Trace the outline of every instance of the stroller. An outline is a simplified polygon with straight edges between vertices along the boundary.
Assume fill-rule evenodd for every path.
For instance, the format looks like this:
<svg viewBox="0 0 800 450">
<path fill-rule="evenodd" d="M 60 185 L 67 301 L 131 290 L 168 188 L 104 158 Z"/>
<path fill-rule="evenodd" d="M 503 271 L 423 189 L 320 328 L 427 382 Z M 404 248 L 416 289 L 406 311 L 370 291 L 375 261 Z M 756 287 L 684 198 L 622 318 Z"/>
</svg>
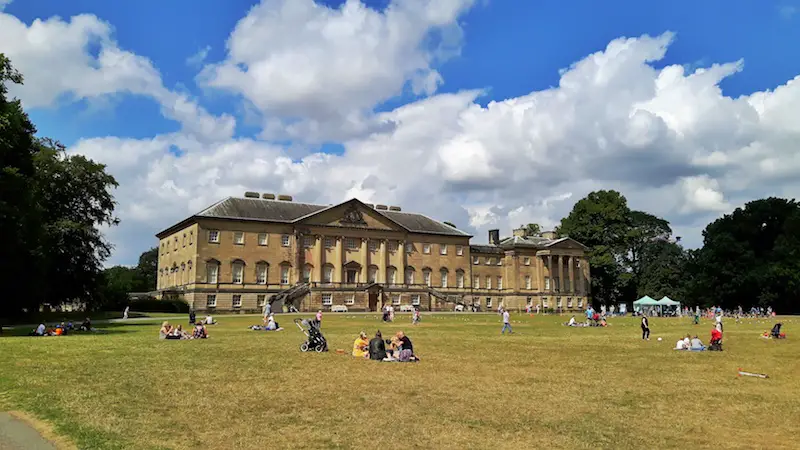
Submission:
<svg viewBox="0 0 800 450">
<path fill-rule="evenodd" d="M 300 319 L 298 318 L 293 321 L 299 329 L 306 335 L 307 341 L 301 344 L 300 348 L 302 352 L 307 352 L 311 350 L 318 352 L 328 351 L 328 345 L 326 340 L 320 330 L 320 322 L 313 319 Z"/>
<path fill-rule="evenodd" d="M 782 323 L 776 323 L 773 327 L 770 333 L 770 337 L 777 339 L 781 339 L 786 337 L 784 333 L 781 333 L 781 331 Z"/>
</svg>

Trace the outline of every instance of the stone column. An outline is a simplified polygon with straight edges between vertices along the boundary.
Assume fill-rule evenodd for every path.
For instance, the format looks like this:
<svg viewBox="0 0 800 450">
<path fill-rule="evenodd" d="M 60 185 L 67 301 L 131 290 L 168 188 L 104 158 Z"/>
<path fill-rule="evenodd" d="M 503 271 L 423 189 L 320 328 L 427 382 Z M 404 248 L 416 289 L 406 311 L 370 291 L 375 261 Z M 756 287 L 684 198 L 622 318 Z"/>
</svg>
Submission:
<svg viewBox="0 0 800 450">
<path fill-rule="evenodd" d="M 573 293 L 577 292 L 575 284 L 574 270 L 575 260 L 574 256 L 568 256 L 569 266 L 568 272 L 569 276 L 569 292 Z"/>
<path fill-rule="evenodd" d="M 376 279 L 377 283 L 386 283 L 387 257 L 387 251 L 386 247 L 387 243 L 385 239 L 381 239 L 379 243 L 378 260 L 378 271 Z"/>
<path fill-rule="evenodd" d="M 368 239 L 364 238 L 361 241 L 360 257 L 361 271 L 358 278 L 357 282 L 367 282 L 368 262 L 368 255 L 369 251 L 368 246 Z"/>
<path fill-rule="evenodd" d="M 561 255 L 557 256 L 558 272 L 558 288 L 559 292 L 563 292 L 564 288 L 563 268 L 564 264 L 563 258 Z"/>
<path fill-rule="evenodd" d="M 554 274 L 553 267 L 553 255 L 547 255 L 548 263 L 548 269 L 549 287 L 548 292 L 554 292 L 555 288 L 554 289 L 554 284 L 555 280 L 553 274 Z"/>
<path fill-rule="evenodd" d="M 322 270 L 324 263 L 324 237 L 320 235 L 316 235 L 315 238 L 316 252 L 315 256 L 313 260 L 313 268 L 310 282 L 322 282 Z"/>
<path fill-rule="evenodd" d="M 340 235 L 335 238 L 335 245 L 333 265 L 334 269 L 333 280 L 331 280 L 335 283 L 342 283 L 343 267 L 342 260 L 344 255 L 343 248 L 343 239 Z"/>
</svg>

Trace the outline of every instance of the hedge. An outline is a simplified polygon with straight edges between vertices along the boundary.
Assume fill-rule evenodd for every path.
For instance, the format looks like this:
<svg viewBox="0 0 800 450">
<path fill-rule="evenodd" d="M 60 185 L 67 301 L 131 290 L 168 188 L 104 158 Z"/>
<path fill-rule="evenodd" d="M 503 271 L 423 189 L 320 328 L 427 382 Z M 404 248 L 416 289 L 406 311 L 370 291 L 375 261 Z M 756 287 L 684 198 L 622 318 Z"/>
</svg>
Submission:
<svg viewBox="0 0 800 450">
<path fill-rule="evenodd" d="M 144 312 L 184 313 L 189 313 L 189 305 L 184 301 L 176 299 L 166 299 L 160 300 L 152 298 L 147 299 L 139 299 L 131 301 L 129 306 L 131 311 Z"/>
</svg>

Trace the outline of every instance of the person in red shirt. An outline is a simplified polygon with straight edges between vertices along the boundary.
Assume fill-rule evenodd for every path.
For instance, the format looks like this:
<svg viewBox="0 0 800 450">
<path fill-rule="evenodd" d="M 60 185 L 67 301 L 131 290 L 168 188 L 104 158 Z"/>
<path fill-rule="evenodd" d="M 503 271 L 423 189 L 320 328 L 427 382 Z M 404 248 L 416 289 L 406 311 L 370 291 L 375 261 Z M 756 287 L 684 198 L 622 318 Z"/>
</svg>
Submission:
<svg viewBox="0 0 800 450">
<path fill-rule="evenodd" d="M 721 343 L 722 337 L 722 332 L 715 327 L 711 332 L 711 340 L 709 344 L 709 350 L 716 351 L 721 351 L 722 349 Z"/>
</svg>

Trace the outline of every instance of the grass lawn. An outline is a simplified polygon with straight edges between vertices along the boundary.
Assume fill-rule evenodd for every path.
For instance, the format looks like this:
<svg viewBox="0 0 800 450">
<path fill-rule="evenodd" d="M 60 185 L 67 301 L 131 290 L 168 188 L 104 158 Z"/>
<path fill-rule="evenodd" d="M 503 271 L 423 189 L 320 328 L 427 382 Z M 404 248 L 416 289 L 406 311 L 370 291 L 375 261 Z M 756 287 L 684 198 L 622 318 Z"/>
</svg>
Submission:
<svg viewBox="0 0 800 450">
<path fill-rule="evenodd" d="M 800 318 L 783 318 L 786 341 L 761 340 L 758 334 L 772 327 L 772 321 L 735 323 L 726 319 L 725 352 L 692 353 L 671 351 L 678 337 L 695 332 L 707 343 L 711 322 L 693 326 L 690 319 L 651 319 L 652 341 L 642 342 L 637 318 L 612 319 L 608 328 L 569 328 L 559 325 L 569 317 L 512 315 L 515 334 L 502 336 L 497 314 L 423 315 L 423 324 L 411 327 L 409 315 L 400 315 L 393 325 L 381 324 L 377 315 L 327 314 L 322 325 L 332 351 L 324 354 L 299 352 L 304 337 L 286 314 L 277 318 L 286 332 L 255 332 L 245 328 L 259 319 L 252 317 L 218 316 L 219 325 L 209 327 L 211 339 L 200 341 L 158 341 L 156 322 L 103 325 L 107 334 L 42 338 L 0 337 L 0 409 L 22 411 L 51 424 L 55 432 L 84 449 L 195 448 L 549 448 L 796 448 L 800 443 Z M 417 364 L 379 363 L 349 357 L 353 341 L 362 328 L 371 336 L 379 327 L 384 334 L 404 329 L 423 361 Z M 737 377 L 738 368 L 770 375 L 769 379 Z M 348 356 L 335 354 L 337 348 L 347 350 Z"/>
</svg>

